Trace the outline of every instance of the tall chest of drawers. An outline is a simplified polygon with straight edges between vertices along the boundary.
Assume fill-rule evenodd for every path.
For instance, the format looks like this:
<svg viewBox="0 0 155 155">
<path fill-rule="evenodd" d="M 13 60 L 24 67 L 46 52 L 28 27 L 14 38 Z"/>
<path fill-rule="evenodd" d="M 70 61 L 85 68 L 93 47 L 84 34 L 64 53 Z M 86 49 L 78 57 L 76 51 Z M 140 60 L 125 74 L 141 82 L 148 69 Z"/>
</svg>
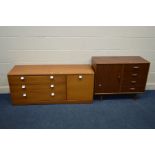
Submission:
<svg viewBox="0 0 155 155">
<path fill-rule="evenodd" d="M 10 88 L 11 96 L 12 99 L 14 104 L 33 104 L 54 103 L 88 103 L 92 102 L 93 98 L 94 77 L 94 73 L 90 65 L 18 65 L 13 68 L 8 74 L 8 79 Z"/>
<path fill-rule="evenodd" d="M 128 93 L 139 93 L 144 92 L 146 84 L 150 63 L 146 60 L 138 56 L 131 56 L 113 57 L 109 57 L 99 56 L 97 57 L 92 57 L 92 65 L 95 72 L 95 79 L 94 94 L 98 95 L 99 94 L 109 94 Z"/>
</svg>

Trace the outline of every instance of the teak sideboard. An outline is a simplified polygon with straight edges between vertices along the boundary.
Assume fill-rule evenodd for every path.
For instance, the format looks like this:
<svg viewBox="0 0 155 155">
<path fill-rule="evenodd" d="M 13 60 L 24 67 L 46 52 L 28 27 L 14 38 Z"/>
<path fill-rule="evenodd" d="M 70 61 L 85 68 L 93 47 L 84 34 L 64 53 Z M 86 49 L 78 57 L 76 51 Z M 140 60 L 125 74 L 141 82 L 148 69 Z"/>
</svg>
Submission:
<svg viewBox="0 0 155 155">
<path fill-rule="evenodd" d="M 126 56 L 116 57 L 118 56 L 112 57 L 104 56 L 101 56 L 97 57 L 92 57 L 92 65 L 94 69 L 95 73 L 95 80 L 94 93 L 95 95 L 106 94 L 124 94 L 135 93 L 133 94 L 144 92 L 146 84 L 149 69 L 150 63 L 146 60 L 141 57 L 137 56 Z"/>
<path fill-rule="evenodd" d="M 90 65 L 16 65 L 8 74 L 8 79 L 10 88 L 11 96 L 12 99 L 14 104 L 25 104 L 58 103 L 91 103 L 93 99 L 94 76 L 94 72 Z"/>
</svg>

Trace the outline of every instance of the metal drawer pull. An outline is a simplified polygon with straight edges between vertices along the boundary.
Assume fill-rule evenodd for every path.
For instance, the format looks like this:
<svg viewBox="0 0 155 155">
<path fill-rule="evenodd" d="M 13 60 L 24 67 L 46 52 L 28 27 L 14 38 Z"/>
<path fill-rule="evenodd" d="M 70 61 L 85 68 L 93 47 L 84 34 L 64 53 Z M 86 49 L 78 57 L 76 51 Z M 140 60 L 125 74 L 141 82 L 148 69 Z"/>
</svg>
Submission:
<svg viewBox="0 0 155 155">
<path fill-rule="evenodd" d="M 81 75 L 79 75 L 79 79 L 82 79 L 84 77 Z"/>
<path fill-rule="evenodd" d="M 24 76 L 23 76 L 19 78 L 22 80 L 24 80 Z"/>
<path fill-rule="evenodd" d="M 137 74 L 132 74 L 133 77 L 134 75 L 134 77 L 139 75 Z"/>
<path fill-rule="evenodd" d="M 54 79 L 54 76 L 50 76 L 50 79 Z"/>
<path fill-rule="evenodd" d="M 135 90 L 135 88 L 130 88 L 130 90 Z"/>
<path fill-rule="evenodd" d="M 135 84 L 137 82 L 135 81 L 131 81 L 132 84 Z"/>
<path fill-rule="evenodd" d="M 103 86 L 101 85 L 103 84 L 98 84 L 99 87 Z"/>
<path fill-rule="evenodd" d="M 51 93 L 51 96 L 55 96 L 55 93 Z"/>
<path fill-rule="evenodd" d="M 54 84 L 50 84 L 52 85 L 49 87 L 54 88 Z"/>
<path fill-rule="evenodd" d="M 22 89 L 25 89 L 27 87 L 24 85 L 22 85 Z"/>
<path fill-rule="evenodd" d="M 133 69 L 139 69 L 141 67 L 137 66 L 134 66 Z"/>
<path fill-rule="evenodd" d="M 23 97 L 26 97 L 28 95 L 25 93 L 23 93 Z"/>
</svg>

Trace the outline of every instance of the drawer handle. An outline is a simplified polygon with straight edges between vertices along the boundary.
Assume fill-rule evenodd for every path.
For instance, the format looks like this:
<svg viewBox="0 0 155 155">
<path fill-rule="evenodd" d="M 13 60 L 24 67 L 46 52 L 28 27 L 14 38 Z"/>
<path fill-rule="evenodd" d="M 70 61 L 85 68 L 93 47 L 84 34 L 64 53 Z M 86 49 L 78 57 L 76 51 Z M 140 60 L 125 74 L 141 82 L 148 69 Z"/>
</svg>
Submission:
<svg viewBox="0 0 155 155">
<path fill-rule="evenodd" d="M 23 97 L 26 97 L 28 95 L 25 93 L 23 93 Z"/>
<path fill-rule="evenodd" d="M 135 90 L 135 88 L 130 88 L 130 90 Z"/>
<path fill-rule="evenodd" d="M 134 66 L 133 69 L 139 69 L 141 67 L 137 66 Z"/>
<path fill-rule="evenodd" d="M 21 76 L 20 79 L 23 80 L 25 79 L 24 76 Z"/>
<path fill-rule="evenodd" d="M 54 79 L 54 76 L 50 76 L 50 79 Z"/>
<path fill-rule="evenodd" d="M 137 82 L 135 81 L 131 81 L 132 84 L 135 84 Z"/>
<path fill-rule="evenodd" d="M 55 96 L 55 93 L 51 93 L 51 96 Z"/>
<path fill-rule="evenodd" d="M 81 79 L 84 77 L 81 75 L 80 74 L 78 78 Z"/>
<path fill-rule="evenodd" d="M 25 89 L 27 87 L 24 85 L 22 85 L 22 89 Z"/>
<path fill-rule="evenodd" d="M 137 74 L 132 74 L 132 76 L 136 77 L 137 76 L 139 75 Z"/>
<path fill-rule="evenodd" d="M 50 84 L 52 85 L 49 87 L 54 88 L 54 84 Z"/>
<path fill-rule="evenodd" d="M 103 86 L 101 85 L 103 84 L 98 84 L 99 87 Z"/>
</svg>

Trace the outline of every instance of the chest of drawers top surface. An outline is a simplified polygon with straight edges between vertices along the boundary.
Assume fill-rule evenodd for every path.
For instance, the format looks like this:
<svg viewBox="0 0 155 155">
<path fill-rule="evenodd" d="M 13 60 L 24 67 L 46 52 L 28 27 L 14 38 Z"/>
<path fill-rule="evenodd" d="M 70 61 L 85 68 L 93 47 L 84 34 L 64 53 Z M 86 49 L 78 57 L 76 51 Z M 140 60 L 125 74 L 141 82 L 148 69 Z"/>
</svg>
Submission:
<svg viewBox="0 0 155 155">
<path fill-rule="evenodd" d="M 139 56 L 96 56 L 92 57 L 92 64 L 132 64 L 137 63 L 135 64 L 140 63 L 149 63 L 149 61 L 148 61 L 143 58 Z"/>
<path fill-rule="evenodd" d="M 94 74 L 94 72 L 90 65 L 17 65 L 7 74 L 10 75 L 42 75 L 59 74 Z"/>
</svg>

